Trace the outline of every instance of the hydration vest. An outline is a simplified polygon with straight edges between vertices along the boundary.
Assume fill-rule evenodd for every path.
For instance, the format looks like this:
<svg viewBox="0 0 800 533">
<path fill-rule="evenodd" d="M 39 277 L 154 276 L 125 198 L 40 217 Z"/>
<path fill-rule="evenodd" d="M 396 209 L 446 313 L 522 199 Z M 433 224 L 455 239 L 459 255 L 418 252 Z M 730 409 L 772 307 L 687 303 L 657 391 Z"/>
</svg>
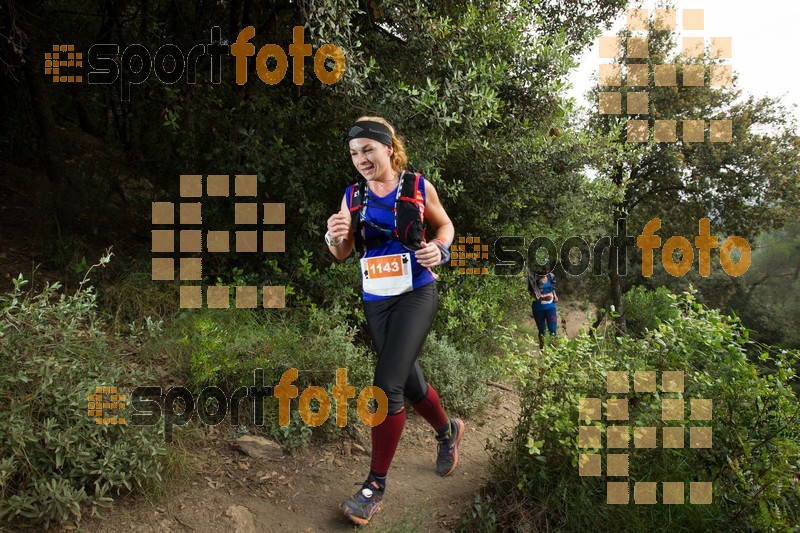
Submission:
<svg viewBox="0 0 800 533">
<path fill-rule="evenodd" d="M 355 250 L 359 253 L 363 254 L 366 248 L 379 245 L 392 238 L 397 238 L 408 250 L 415 251 L 421 248 L 421 243 L 425 240 L 424 221 L 424 202 L 421 194 L 418 189 L 422 174 L 405 171 L 400 176 L 393 210 L 395 226 L 394 230 L 377 227 L 385 233 L 375 238 L 365 240 L 363 233 L 365 216 L 364 207 L 368 207 L 368 188 L 366 179 L 362 178 L 352 186 L 350 202 L 351 226 L 354 232 L 355 242 Z"/>
<path fill-rule="evenodd" d="M 544 296 L 542 292 L 543 284 L 541 280 L 542 275 L 533 273 L 527 268 L 528 280 L 528 286 L 529 290 L 536 300 L 541 300 Z M 551 285 L 553 291 L 555 291 L 556 285 L 555 277 L 551 271 L 546 274 L 547 278 Z"/>
</svg>

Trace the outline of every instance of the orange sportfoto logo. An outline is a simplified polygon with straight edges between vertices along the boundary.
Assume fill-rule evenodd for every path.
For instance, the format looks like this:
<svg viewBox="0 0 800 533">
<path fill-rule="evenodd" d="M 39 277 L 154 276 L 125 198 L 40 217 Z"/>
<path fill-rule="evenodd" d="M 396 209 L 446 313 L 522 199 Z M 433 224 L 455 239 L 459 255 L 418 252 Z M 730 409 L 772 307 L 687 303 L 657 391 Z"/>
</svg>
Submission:
<svg viewBox="0 0 800 533">
<path fill-rule="evenodd" d="M 129 100 L 132 86 L 141 85 L 153 74 L 163 83 L 172 85 L 183 81 L 190 85 L 195 84 L 200 75 L 198 65 L 209 64 L 208 78 L 214 85 L 222 82 L 223 58 L 233 56 L 236 84 L 242 85 L 248 82 L 248 58 L 255 56 L 255 71 L 262 82 L 271 85 L 277 84 L 283 80 L 289 68 L 289 61 L 286 51 L 277 44 L 266 44 L 258 50 L 250 40 L 255 37 L 255 29 L 252 25 L 241 29 L 233 45 L 223 40 L 220 26 L 213 26 L 210 42 L 197 44 L 187 51 L 172 43 L 161 45 L 154 53 L 142 43 L 132 43 L 121 50 L 119 44 L 105 43 L 92 45 L 86 54 L 75 50 L 75 44 L 56 44 L 45 55 L 45 73 L 53 82 L 101 84 L 107 85 L 119 83 L 120 100 Z M 344 75 L 346 61 L 343 49 L 331 44 L 322 44 L 313 55 L 313 71 L 320 82 L 329 85 L 337 83 Z M 293 39 L 288 48 L 288 56 L 291 56 L 292 80 L 295 85 L 303 85 L 305 76 L 305 58 L 312 56 L 313 46 L 305 41 L 304 28 L 296 25 L 293 29 Z"/>
<path fill-rule="evenodd" d="M 241 86 L 248 82 L 247 58 L 256 55 L 255 64 L 257 74 L 261 81 L 267 84 L 276 84 L 283 80 L 288 68 L 287 55 L 281 47 L 275 44 L 266 44 L 256 54 L 254 45 L 248 41 L 256 35 L 254 26 L 249 26 L 240 31 L 235 43 L 231 45 L 231 53 L 236 59 L 236 83 Z M 339 81 L 344 74 L 345 62 L 344 52 L 338 47 L 330 44 L 323 44 L 314 55 L 314 71 L 316 76 L 322 83 L 330 85 Z M 292 58 L 292 80 L 297 85 L 302 85 L 304 80 L 304 58 L 312 55 L 312 46 L 304 41 L 304 29 L 301 25 L 293 28 L 293 41 L 289 48 L 289 54 Z M 333 59 L 334 65 L 332 72 L 325 69 L 325 63 L 328 58 Z M 275 58 L 277 66 L 272 71 L 267 67 L 267 63 L 270 58 Z"/>
</svg>

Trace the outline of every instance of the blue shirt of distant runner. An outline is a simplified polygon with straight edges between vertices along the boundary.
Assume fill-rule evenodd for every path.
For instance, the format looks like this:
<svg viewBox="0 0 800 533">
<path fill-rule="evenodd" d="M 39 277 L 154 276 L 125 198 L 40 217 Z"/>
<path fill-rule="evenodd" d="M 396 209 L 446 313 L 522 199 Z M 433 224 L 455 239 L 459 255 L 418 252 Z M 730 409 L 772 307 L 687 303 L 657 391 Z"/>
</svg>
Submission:
<svg viewBox="0 0 800 533">
<path fill-rule="evenodd" d="M 554 293 L 553 274 L 548 272 L 546 281 L 540 287 L 542 295 L 546 297 L 549 294 Z M 532 305 L 532 310 L 544 310 L 553 309 L 556 307 L 556 303 L 554 299 L 545 303 L 543 300 L 535 300 Z M 542 278 L 537 275 L 537 279 Z"/>
</svg>

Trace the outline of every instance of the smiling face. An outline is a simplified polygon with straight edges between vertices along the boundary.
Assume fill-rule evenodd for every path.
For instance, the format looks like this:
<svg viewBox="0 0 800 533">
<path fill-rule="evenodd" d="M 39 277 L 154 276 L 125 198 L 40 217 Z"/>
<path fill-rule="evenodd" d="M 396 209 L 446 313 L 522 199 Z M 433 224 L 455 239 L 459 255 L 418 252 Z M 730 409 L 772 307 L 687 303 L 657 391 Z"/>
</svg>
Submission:
<svg viewBox="0 0 800 533">
<path fill-rule="evenodd" d="M 363 177 L 369 181 L 376 179 L 385 180 L 393 175 L 390 156 L 392 148 L 380 142 L 371 139 L 361 138 L 356 138 L 349 141 L 349 147 L 352 161 L 355 167 Z"/>
</svg>

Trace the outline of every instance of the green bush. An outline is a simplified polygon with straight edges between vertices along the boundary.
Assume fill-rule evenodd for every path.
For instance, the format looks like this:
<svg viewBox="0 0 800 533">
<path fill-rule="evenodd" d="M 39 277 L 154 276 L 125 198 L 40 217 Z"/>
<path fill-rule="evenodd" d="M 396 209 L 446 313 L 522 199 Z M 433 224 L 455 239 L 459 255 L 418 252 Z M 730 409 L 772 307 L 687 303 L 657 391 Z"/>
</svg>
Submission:
<svg viewBox="0 0 800 533">
<path fill-rule="evenodd" d="M 420 359 L 420 363 L 427 381 L 434 385 L 448 412 L 461 415 L 469 415 L 486 403 L 487 399 L 486 381 L 492 377 L 488 362 L 475 353 L 458 348 L 446 337 L 439 337 L 432 331 L 428 337 Z"/>
<path fill-rule="evenodd" d="M 654 329 L 660 323 L 676 317 L 677 311 L 674 306 L 670 291 L 665 287 L 659 287 L 653 291 L 641 286 L 635 286 L 623 295 L 624 315 L 628 333 L 635 336 L 642 336 L 646 330 Z"/>
<path fill-rule="evenodd" d="M 146 316 L 156 321 L 169 320 L 173 319 L 178 306 L 178 284 L 153 283 L 148 261 L 148 265 L 136 264 L 141 269 L 127 271 L 103 284 L 103 288 L 99 295 L 99 302 L 102 308 L 110 313 L 112 317 L 112 322 L 118 331 L 128 333 L 137 327 L 137 322 L 144 320 Z"/>
<path fill-rule="evenodd" d="M 116 494 L 136 490 L 147 490 L 162 479 L 165 451 L 163 435 L 154 428 L 131 428 L 121 425 L 97 425 L 87 414 L 88 395 L 99 385 L 125 386 L 144 376 L 123 364 L 118 355 L 119 349 L 104 332 L 96 310 L 96 296 L 91 287 L 80 287 L 74 295 L 58 294 L 59 283 L 49 284 L 38 294 L 24 293 L 22 289 L 26 282 L 21 276 L 14 281 L 15 290 L 6 297 L 0 297 L 0 459 L 0 521 L 45 526 L 81 516 L 83 506 L 89 506 L 93 515 L 101 507 L 109 506 Z"/>
<path fill-rule="evenodd" d="M 325 308 L 318 307 L 308 298 L 296 294 L 296 303 L 307 306 L 300 313 L 298 309 L 267 313 L 244 310 L 202 310 L 183 315 L 146 352 L 169 351 L 184 371 L 188 383 L 195 388 L 211 385 L 219 386 L 227 393 L 240 386 L 252 384 L 253 369 L 263 367 L 265 383 L 276 384 L 286 368 L 298 368 L 299 376 L 295 384 L 300 391 L 309 386 L 319 386 L 329 391 L 335 383 L 336 368 L 347 368 L 348 382 L 359 391 L 372 383 L 375 361 L 365 342 L 367 338 L 354 324 L 363 324 L 361 308 L 348 292 L 344 305 L 329 302 Z M 486 403 L 486 381 L 501 375 L 499 362 L 509 349 L 508 344 L 512 336 L 503 324 L 504 306 L 509 290 L 514 291 L 514 283 L 504 278 L 453 275 L 440 285 L 440 313 L 420 358 L 426 377 L 438 390 L 449 410 L 461 414 L 470 414 Z M 307 428 L 297 416 L 290 419 L 290 425 L 284 428 L 277 425 L 277 403 L 270 398 L 265 402 L 266 431 L 286 448 L 304 447 L 318 430 Z M 321 288 L 346 274 L 340 266 L 333 266 L 323 272 L 315 270 L 304 260 L 295 276 L 299 280 L 314 279 Z M 351 404 L 349 423 L 361 423 Z M 330 420 L 318 429 L 329 432 L 335 424 Z M 291 408 L 296 413 L 298 401 L 294 399 Z M 494 335 L 485 335 L 486 329 L 494 331 Z"/>
<path fill-rule="evenodd" d="M 515 310 L 525 306 L 530 307 L 527 297 L 525 281 L 517 277 L 511 277 L 488 275 L 459 275 L 451 269 L 442 272 L 439 284 L 439 309 L 434 328 L 440 335 L 449 337 L 456 346 L 477 352 L 493 355 L 501 355 L 503 351 L 495 332 L 508 322 L 509 310 Z"/>
<path fill-rule="evenodd" d="M 527 375 L 522 393 L 522 411 L 517 429 L 495 453 L 494 481 L 479 495 L 463 522 L 464 529 L 557 530 L 575 531 L 598 530 L 657 531 L 790 530 L 800 522 L 800 487 L 798 483 L 800 448 L 800 404 L 792 386 L 797 384 L 798 352 L 772 351 L 754 346 L 748 341 L 748 333 L 737 320 L 700 306 L 690 294 L 677 297 L 673 307 L 679 316 L 645 332 L 642 338 L 582 335 L 554 349 L 545 350 L 540 367 Z M 579 425 L 591 424 L 604 428 L 603 422 L 578 422 L 579 398 L 606 398 L 605 381 L 610 370 L 634 372 L 644 370 L 681 370 L 685 372 L 684 393 L 629 392 L 629 426 L 661 426 L 661 400 L 668 397 L 685 399 L 687 414 L 691 398 L 713 399 L 713 417 L 710 422 L 678 421 L 667 425 L 712 426 L 714 447 L 707 449 L 630 449 L 629 480 L 666 481 L 713 481 L 712 505 L 606 505 L 605 478 L 578 476 L 579 454 L 593 451 L 578 448 Z M 758 352 L 757 360 L 749 360 L 747 347 Z"/>
<path fill-rule="evenodd" d="M 313 308 L 303 313 L 288 311 L 284 313 L 265 314 L 244 310 L 203 310 L 188 315 L 164 334 L 164 343 L 179 335 L 175 353 L 184 360 L 191 384 L 197 387 L 213 385 L 229 390 L 241 385 L 252 384 L 252 373 L 255 368 L 264 368 L 266 381 L 276 382 L 287 368 L 297 368 L 300 373 L 298 385 L 321 385 L 329 381 L 333 383 L 337 368 L 347 368 L 349 382 L 363 386 L 370 384 L 372 360 L 364 347 L 355 342 L 356 329 L 348 325 L 340 308 L 335 306 L 325 310 Z"/>
<path fill-rule="evenodd" d="M 185 314 L 165 330 L 163 335 L 147 347 L 146 353 L 162 353 L 166 350 L 182 371 L 189 387 L 197 391 L 206 386 L 218 386 L 229 396 L 237 387 L 253 385 L 253 370 L 263 368 L 264 384 L 268 386 L 277 384 L 285 371 L 290 368 L 298 368 L 299 375 L 294 384 L 301 392 L 309 386 L 318 386 L 329 391 L 336 383 L 336 370 L 342 368 L 347 369 L 347 382 L 358 392 L 372 382 L 374 359 L 357 336 L 358 330 L 348 324 L 345 310 L 334 305 L 324 310 L 313 306 L 303 312 L 291 310 L 264 313 L 241 309 L 221 310 L 201 310 Z M 264 402 L 265 428 L 250 427 L 251 411 L 241 413 L 239 421 L 228 421 L 240 424 L 239 431 L 265 431 L 287 449 L 301 448 L 309 444 L 313 435 L 334 436 L 338 431 L 333 418 L 335 404 L 331 406 L 331 419 L 318 428 L 311 428 L 304 424 L 298 415 L 298 397 L 291 401 L 292 416 L 288 427 L 278 426 L 278 402 L 270 395 Z M 360 423 L 355 406 L 355 400 L 349 400 L 349 423 Z"/>
</svg>

